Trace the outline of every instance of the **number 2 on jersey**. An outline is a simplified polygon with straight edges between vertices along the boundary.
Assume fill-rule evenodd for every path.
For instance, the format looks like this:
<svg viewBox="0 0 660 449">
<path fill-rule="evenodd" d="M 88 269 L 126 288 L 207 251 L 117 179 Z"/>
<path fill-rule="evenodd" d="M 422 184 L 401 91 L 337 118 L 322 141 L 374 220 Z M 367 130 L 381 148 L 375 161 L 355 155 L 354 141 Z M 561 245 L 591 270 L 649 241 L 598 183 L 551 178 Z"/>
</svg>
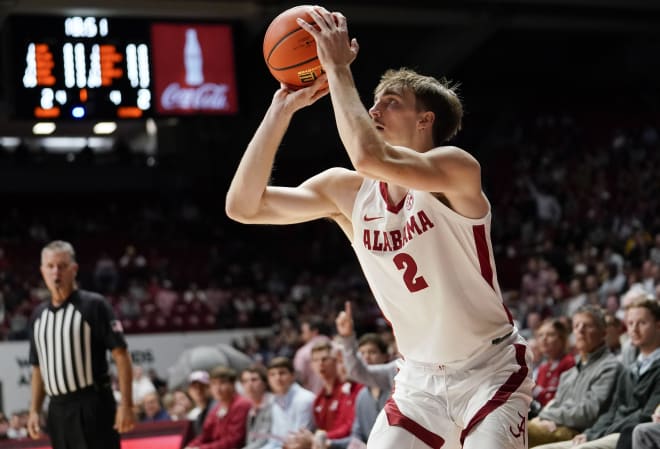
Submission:
<svg viewBox="0 0 660 449">
<path fill-rule="evenodd" d="M 413 293 L 428 287 L 426 280 L 421 276 L 416 276 L 417 272 L 417 265 L 414 259 L 408 253 L 398 253 L 393 259 L 395 266 L 400 270 L 404 270 L 403 277 L 404 282 L 409 291 Z"/>
</svg>

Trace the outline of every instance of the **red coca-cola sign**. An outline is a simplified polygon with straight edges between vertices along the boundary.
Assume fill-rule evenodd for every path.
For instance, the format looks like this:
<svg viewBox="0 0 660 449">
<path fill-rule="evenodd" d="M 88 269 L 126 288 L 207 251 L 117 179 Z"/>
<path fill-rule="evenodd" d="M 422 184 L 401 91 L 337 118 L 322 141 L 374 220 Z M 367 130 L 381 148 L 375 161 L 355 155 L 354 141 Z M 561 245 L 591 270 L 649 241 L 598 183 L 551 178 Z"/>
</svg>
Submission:
<svg viewBox="0 0 660 449">
<path fill-rule="evenodd" d="M 235 114 L 238 108 L 232 34 L 231 26 L 220 24 L 188 24 L 154 23 L 151 28 L 152 40 L 154 89 L 156 110 L 159 114 L 167 115 L 196 114 Z"/>
</svg>

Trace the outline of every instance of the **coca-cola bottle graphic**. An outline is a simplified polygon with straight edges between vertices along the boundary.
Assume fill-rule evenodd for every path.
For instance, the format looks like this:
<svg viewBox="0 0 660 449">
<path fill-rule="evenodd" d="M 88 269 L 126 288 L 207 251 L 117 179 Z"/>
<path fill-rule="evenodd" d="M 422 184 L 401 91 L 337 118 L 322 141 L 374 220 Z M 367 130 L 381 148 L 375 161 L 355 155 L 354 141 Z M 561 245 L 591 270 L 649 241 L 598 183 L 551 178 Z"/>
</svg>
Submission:
<svg viewBox="0 0 660 449">
<path fill-rule="evenodd" d="M 193 27 L 186 30 L 186 38 L 184 48 L 184 62 L 186 74 L 186 84 L 192 86 L 197 86 L 204 83 L 203 66 L 203 57 L 201 47 L 199 43 L 197 33 Z"/>
</svg>

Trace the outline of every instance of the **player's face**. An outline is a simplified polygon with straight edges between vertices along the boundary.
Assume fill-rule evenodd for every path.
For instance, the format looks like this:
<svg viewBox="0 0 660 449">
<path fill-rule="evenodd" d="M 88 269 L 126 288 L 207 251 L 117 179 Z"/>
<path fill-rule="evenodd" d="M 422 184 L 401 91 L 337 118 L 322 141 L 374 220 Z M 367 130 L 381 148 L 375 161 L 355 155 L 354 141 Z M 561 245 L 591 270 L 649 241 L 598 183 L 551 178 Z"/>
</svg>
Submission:
<svg viewBox="0 0 660 449">
<path fill-rule="evenodd" d="M 631 343 L 638 348 L 648 350 L 654 350 L 660 343 L 660 321 L 655 320 L 651 311 L 645 307 L 635 307 L 628 309 L 626 316 L 626 324 Z"/>
<path fill-rule="evenodd" d="M 421 118 L 421 114 L 416 107 L 416 99 L 412 91 L 408 90 L 385 90 L 376 94 L 373 106 L 369 109 L 369 113 L 373 120 L 377 130 L 383 135 L 384 140 L 393 145 L 409 146 L 418 130 L 418 123 Z"/>
<path fill-rule="evenodd" d="M 41 265 L 40 269 L 44 280 L 47 286 L 50 291 L 69 290 L 73 288 L 78 268 L 78 266 L 72 259 L 69 253 L 62 251 L 57 251 L 45 250 L 42 255 Z"/>
<path fill-rule="evenodd" d="M 294 374 L 286 368 L 280 367 L 268 369 L 268 379 L 269 385 L 272 391 L 276 394 L 282 395 L 287 393 L 294 381 Z"/>
<path fill-rule="evenodd" d="M 575 338 L 575 348 L 580 354 L 584 355 L 593 351 L 604 343 L 605 330 L 600 328 L 597 323 L 595 318 L 589 313 L 579 313 L 573 316 L 573 331 Z"/>
</svg>

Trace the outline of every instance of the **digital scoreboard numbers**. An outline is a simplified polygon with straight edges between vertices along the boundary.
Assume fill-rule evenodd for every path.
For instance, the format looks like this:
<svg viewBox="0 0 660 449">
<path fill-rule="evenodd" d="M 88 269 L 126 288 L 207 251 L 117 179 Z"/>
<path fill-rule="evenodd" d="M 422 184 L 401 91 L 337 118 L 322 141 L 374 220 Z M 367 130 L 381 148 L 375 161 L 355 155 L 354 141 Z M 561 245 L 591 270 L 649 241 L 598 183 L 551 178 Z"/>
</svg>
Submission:
<svg viewBox="0 0 660 449">
<path fill-rule="evenodd" d="M 146 21 L 97 17 L 64 17 L 20 16 L 10 18 L 11 42 L 15 56 L 14 74 L 15 80 L 14 101 L 16 117 L 24 119 L 129 119 L 150 116 L 152 109 L 152 70 L 150 66 L 149 27 Z"/>
</svg>

